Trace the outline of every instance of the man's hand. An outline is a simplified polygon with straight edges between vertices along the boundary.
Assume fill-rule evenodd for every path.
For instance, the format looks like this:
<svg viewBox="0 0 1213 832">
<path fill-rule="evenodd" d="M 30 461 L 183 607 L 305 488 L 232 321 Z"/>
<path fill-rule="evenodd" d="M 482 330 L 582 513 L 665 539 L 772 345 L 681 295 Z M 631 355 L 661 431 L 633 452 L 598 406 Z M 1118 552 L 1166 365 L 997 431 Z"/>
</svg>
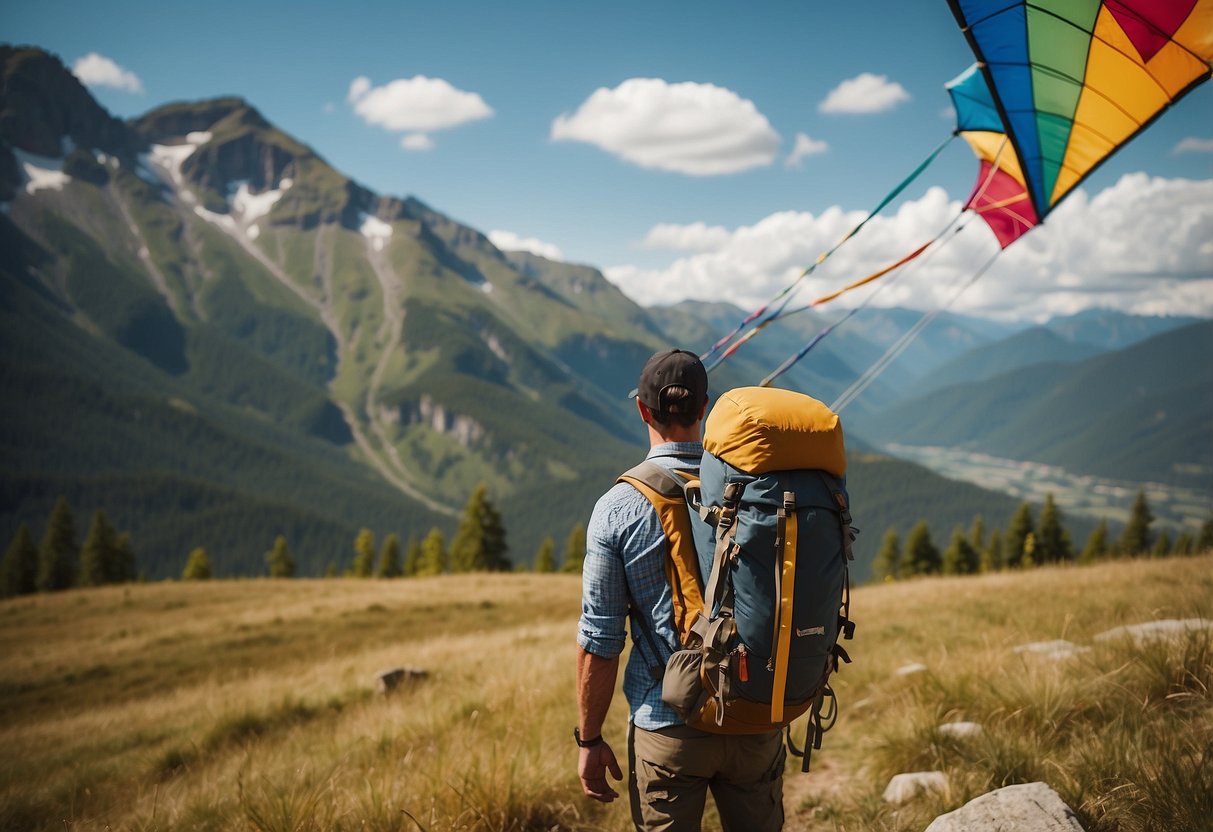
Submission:
<svg viewBox="0 0 1213 832">
<path fill-rule="evenodd" d="M 591 798 L 606 803 L 614 801 L 619 795 L 609 784 L 606 775 L 608 770 L 616 781 L 623 780 L 622 771 L 610 746 L 604 740 L 602 743 L 589 748 L 581 748 L 579 758 L 579 775 L 584 793 Z"/>
</svg>

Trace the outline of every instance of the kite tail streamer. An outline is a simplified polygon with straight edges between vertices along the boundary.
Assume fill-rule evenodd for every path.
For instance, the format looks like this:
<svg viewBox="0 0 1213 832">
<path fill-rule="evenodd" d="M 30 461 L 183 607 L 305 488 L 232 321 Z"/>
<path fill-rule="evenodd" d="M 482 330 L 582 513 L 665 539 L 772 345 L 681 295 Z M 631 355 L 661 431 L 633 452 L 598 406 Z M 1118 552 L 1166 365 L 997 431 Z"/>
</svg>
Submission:
<svg viewBox="0 0 1213 832">
<path fill-rule="evenodd" d="M 1001 248 L 970 278 L 959 288 L 945 304 L 926 313 L 866 371 L 830 406 L 833 411 L 838 413 L 853 401 L 908 347 L 921 331 L 943 311 L 947 309 L 970 287 L 985 274 L 1001 253 Z"/>
<path fill-rule="evenodd" d="M 872 281 L 899 266 L 912 260 L 935 243 L 943 239 L 920 263 L 926 263 L 948 242 L 966 226 L 958 224 L 965 213 L 963 208 L 936 237 L 906 258 L 825 298 L 816 300 L 804 306 L 779 314 L 778 319 L 808 310 L 848 290 Z M 906 273 L 902 272 L 878 288 L 836 322 L 827 326 L 799 351 L 787 359 L 761 381 L 759 386 L 768 387 L 772 382 L 802 359 L 822 340 L 832 331 L 839 327 L 865 307 L 887 287 Z M 954 232 L 944 240 L 949 231 Z"/>
<path fill-rule="evenodd" d="M 822 263 L 846 242 L 854 236 L 872 219 L 877 215 L 926 169 L 954 138 L 956 134 L 951 134 L 926 157 L 909 175 L 884 197 L 878 205 L 860 222 L 845 235 L 831 248 L 820 254 L 812 264 L 804 269 L 798 277 L 768 301 L 750 314 L 730 332 L 714 343 L 710 349 L 700 356 L 701 361 L 706 361 L 734 338 L 749 324 L 764 314 L 769 307 L 787 296 Z M 711 366 L 716 367 L 719 361 Z"/>
</svg>

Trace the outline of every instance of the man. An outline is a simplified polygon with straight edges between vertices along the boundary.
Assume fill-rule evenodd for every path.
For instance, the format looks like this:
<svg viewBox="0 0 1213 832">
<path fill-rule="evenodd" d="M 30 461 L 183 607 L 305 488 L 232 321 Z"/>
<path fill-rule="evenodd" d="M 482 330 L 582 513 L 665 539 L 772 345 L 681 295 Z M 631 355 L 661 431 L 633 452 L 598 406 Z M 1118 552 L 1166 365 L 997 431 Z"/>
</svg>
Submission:
<svg viewBox="0 0 1213 832">
<path fill-rule="evenodd" d="M 650 669 L 664 667 L 670 654 L 680 648 L 674 626 L 672 595 L 665 573 L 667 543 L 658 515 L 646 498 L 630 484 L 618 483 L 597 502 L 589 523 L 583 574 L 583 612 L 579 623 L 577 676 L 579 715 L 576 737 L 579 748 L 579 774 L 585 795 L 606 803 L 619 797 L 606 778 L 623 779 L 616 755 L 601 733 L 615 688 L 620 656 L 625 644 L 625 621 L 630 615 L 634 646 L 625 670 L 624 691 L 629 707 L 629 790 L 633 822 L 639 830 L 699 830 L 708 789 L 712 791 L 725 832 L 780 830 L 783 824 L 782 777 L 785 753 L 780 732 L 735 736 L 706 733 L 689 727 L 661 700 L 661 678 Z M 682 350 L 667 350 L 654 354 L 643 367 L 636 393 L 638 414 L 648 429 L 650 449 L 646 458 L 669 469 L 697 469 L 702 452 L 701 425 L 707 405 L 707 374 L 696 355 Z"/>
</svg>

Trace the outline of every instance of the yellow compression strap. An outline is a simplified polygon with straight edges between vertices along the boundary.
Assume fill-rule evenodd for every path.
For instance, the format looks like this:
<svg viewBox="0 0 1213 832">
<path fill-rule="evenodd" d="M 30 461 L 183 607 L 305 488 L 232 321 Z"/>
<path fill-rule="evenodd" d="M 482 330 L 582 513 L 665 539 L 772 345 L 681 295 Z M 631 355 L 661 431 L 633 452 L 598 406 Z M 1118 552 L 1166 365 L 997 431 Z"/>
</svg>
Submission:
<svg viewBox="0 0 1213 832">
<path fill-rule="evenodd" d="M 779 601 L 779 628 L 774 654 L 774 674 L 771 703 L 771 723 L 776 724 L 783 723 L 784 705 L 793 618 L 793 602 L 795 583 L 797 540 L 797 518 L 795 508 L 795 493 L 784 492 L 784 510 L 787 514 L 782 556 L 781 589 Z"/>
</svg>

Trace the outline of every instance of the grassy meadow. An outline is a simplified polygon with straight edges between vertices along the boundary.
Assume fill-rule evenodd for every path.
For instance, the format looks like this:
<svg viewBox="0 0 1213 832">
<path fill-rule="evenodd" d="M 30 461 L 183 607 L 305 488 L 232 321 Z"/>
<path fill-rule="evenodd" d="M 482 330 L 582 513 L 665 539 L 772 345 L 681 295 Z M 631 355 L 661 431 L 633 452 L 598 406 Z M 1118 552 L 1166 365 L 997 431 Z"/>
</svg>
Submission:
<svg viewBox="0 0 1213 832">
<path fill-rule="evenodd" d="M 629 826 L 624 802 L 600 808 L 581 796 L 575 774 L 573 645 L 580 579 L 562 575 L 477 575 L 400 580 L 258 580 L 130 585 L 11 599 L 0 608 L 0 829 L 169 830 L 623 830 Z M 1159 618 L 1213 618 L 1213 557 L 1133 561 L 862 587 L 852 597 L 859 632 L 848 648 L 855 661 L 835 678 L 842 713 L 806 777 L 790 759 L 785 798 L 790 830 L 921 830 L 936 815 L 1000 785 L 1044 779 L 1079 813 L 1088 831 L 1208 829 L 1213 810 L 1213 634 L 1206 632 L 1148 646 L 1092 640 L 1103 630 Z M 880 797 L 894 773 L 933 769 L 948 773 L 950 789 L 894 809 Z M 1054 639 L 1094 647 L 1065 661 L 1012 651 L 1017 644 Z M 423 668 L 430 674 L 385 697 L 375 692 L 376 672 L 395 666 Z M 627 713 L 619 697 L 606 732 L 622 755 Z M 941 722 L 980 722 L 985 733 L 965 740 L 938 731 Z M 928 666 L 919 674 L 897 675 L 910 662 Z"/>
</svg>

